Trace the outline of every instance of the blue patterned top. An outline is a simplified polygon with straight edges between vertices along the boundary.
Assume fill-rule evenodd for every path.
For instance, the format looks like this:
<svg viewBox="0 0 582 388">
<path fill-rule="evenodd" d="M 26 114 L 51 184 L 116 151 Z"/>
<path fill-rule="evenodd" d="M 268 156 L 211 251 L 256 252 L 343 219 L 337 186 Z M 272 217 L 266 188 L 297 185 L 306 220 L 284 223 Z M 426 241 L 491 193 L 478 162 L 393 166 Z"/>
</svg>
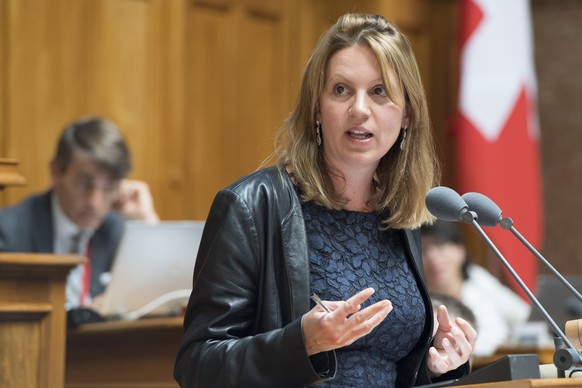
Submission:
<svg viewBox="0 0 582 388">
<path fill-rule="evenodd" d="M 345 300 L 367 287 L 372 287 L 377 291 L 362 308 L 383 298 L 392 301 L 393 309 L 384 321 L 369 334 L 346 347 L 336 350 L 337 362 L 337 373 L 334 379 L 321 385 L 327 387 L 394 387 L 396 379 L 396 363 L 410 352 L 420 338 L 425 322 L 425 307 L 413 273 L 410 268 L 404 250 L 402 231 L 390 229 L 382 232 L 379 228 L 380 216 L 374 212 L 369 213 L 328 209 L 310 202 L 303 202 L 303 210 L 308 241 L 311 278 L 311 291 L 317 294 L 324 300 Z"/>
</svg>

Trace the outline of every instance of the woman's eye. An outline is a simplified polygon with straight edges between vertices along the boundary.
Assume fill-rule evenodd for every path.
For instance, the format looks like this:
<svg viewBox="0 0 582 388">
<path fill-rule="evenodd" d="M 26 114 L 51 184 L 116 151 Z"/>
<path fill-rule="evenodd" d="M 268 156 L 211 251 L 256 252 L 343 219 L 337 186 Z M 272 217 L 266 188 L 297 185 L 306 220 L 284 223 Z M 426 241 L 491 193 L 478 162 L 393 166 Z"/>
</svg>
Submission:
<svg viewBox="0 0 582 388">
<path fill-rule="evenodd" d="M 387 95 L 386 91 L 384 87 L 383 87 L 378 86 L 373 89 L 373 94 L 380 96 L 385 96 Z"/>
<path fill-rule="evenodd" d="M 342 85 L 336 85 L 334 89 L 334 92 L 337 94 L 343 94 L 346 90 L 346 88 Z"/>
</svg>

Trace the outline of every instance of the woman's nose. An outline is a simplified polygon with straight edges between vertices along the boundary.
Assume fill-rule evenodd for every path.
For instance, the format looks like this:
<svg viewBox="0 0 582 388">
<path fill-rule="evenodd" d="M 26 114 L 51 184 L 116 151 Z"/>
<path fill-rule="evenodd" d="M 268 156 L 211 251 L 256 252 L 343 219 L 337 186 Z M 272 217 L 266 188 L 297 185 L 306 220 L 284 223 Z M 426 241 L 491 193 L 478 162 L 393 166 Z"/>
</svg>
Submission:
<svg viewBox="0 0 582 388">
<path fill-rule="evenodd" d="M 362 117 L 366 118 L 370 116 L 370 111 L 367 93 L 360 92 L 355 94 L 353 102 L 348 111 L 349 114 L 354 117 Z"/>
</svg>

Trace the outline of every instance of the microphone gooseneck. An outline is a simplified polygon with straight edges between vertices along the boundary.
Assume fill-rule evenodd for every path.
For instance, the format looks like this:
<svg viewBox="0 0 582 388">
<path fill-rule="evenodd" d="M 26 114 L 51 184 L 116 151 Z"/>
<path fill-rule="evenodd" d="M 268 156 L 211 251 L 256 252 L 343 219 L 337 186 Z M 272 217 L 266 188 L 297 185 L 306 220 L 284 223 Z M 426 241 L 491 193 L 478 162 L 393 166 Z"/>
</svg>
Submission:
<svg viewBox="0 0 582 388">
<path fill-rule="evenodd" d="M 575 365 L 582 365 L 582 356 L 537 299 L 483 230 L 477 220 L 484 219 L 484 225 L 494 226 L 505 221 L 501 217 L 501 211 L 495 203 L 485 196 L 477 193 L 462 197 L 452 189 L 440 186 L 430 190 L 427 194 L 426 201 L 428 210 L 437 218 L 444 221 L 462 221 L 473 226 L 480 236 L 495 254 L 514 279 L 525 293 L 559 338 L 565 343 L 568 348 L 557 349 L 554 355 L 554 365 L 560 370 L 566 370 Z M 513 223 L 510 218 L 510 230 L 515 230 Z M 470 218 L 464 215 L 473 215 Z M 471 205 L 466 202 L 467 198 Z M 432 190 L 436 191 L 431 195 Z M 547 260 L 543 259 L 548 265 Z"/>
<path fill-rule="evenodd" d="M 472 225 L 487 244 L 494 252 L 501 262 L 521 288 L 527 295 L 531 301 L 553 329 L 555 333 L 562 338 L 569 348 L 575 349 L 573 345 L 551 317 L 545 309 L 516 272 L 507 260 L 493 243 L 477 222 L 475 221 Z"/>
<path fill-rule="evenodd" d="M 478 223 L 482 226 L 496 226 L 498 223 L 503 229 L 508 230 L 537 258 L 537 260 L 547 267 L 560 281 L 566 288 L 582 302 L 582 295 L 553 267 L 551 263 L 542 256 L 517 230 L 514 226 L 512 218 L 506 217 L 502 217 L 502 211 L 495 202 L 483 194 L 479 193 L 471 192 L 463 195 L 462 197 L 468 205 L 469 209 L 477 214 L 478 218 Z"/>
</svg>

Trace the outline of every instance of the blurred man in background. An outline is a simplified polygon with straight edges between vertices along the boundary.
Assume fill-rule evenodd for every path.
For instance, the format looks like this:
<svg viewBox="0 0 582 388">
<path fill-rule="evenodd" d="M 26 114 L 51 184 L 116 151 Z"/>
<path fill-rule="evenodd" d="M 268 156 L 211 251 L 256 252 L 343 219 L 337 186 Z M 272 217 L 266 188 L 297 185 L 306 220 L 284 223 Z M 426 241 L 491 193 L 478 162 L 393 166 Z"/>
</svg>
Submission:
<svg viewBox="0 0 582 388">
<path fill-rule="evenodd" d="M 122 232 L 124 219 L 133 219 L 156 222 L 158 218 L 148 186 L 142 182 L 125 179 L 131 169 L 131 159 L 128 147 L 122 134 L 113 123 L 97 117 L 89 117 L 73 122 L 64 129 L 58 141 L 54 158 L 50 164 L 52 187 L 47 192 L 31 196 L 18 204 L 0 211 L 0 251 L 36 253 L 80 254 L 90 259 L 88 264 L 79 266 L 72 270 L 67 280 L 66 297 L 67 310 L 79 307 L 98 307 L 99 299 L 107 284 L 107 279 Z"/>
</svg>

